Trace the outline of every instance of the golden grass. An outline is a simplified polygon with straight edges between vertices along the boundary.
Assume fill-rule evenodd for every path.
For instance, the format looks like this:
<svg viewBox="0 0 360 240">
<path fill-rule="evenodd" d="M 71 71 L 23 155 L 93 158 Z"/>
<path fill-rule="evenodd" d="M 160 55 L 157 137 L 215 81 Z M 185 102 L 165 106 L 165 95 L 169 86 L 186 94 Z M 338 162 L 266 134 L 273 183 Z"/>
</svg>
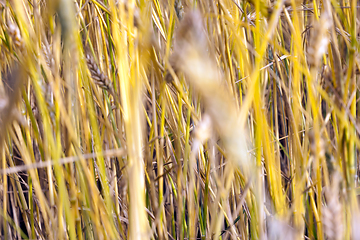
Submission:
<svg viewBox="0 0 360 240">
<path fill-rule="evenodd" d="M 224 0 L 212 1 L 170 0 L 166 1 L 100 0 L 8 1 L 0 0 L 0 160 L 0 239 L 292 239 L 360 239 L 357 224 L 360 218 L 358 200 L 360 129 L 357 121 L 359 58 L 357 1 L 306 1 Z"/>
</svg>

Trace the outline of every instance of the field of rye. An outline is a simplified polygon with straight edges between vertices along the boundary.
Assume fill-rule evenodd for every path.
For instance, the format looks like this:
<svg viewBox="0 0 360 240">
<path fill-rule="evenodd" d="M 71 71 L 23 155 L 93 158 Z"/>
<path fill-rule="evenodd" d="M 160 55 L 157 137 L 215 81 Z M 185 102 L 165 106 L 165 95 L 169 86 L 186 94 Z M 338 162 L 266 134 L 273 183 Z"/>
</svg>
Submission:
<svg viewBox="0 0 360 240">
<path fill-rule="evenodd" d="M 68 239 L 139 239 L 181 239 L 308 240 L 360 240 L 360 168 L 360 122 L 357 118 L 360 107 L 360 57 L 359 53 L 360 1 L 354 0 L 42 0 L 0 0 L 0 239 L 40 239 L 45 240 Z"/>
</svg>

